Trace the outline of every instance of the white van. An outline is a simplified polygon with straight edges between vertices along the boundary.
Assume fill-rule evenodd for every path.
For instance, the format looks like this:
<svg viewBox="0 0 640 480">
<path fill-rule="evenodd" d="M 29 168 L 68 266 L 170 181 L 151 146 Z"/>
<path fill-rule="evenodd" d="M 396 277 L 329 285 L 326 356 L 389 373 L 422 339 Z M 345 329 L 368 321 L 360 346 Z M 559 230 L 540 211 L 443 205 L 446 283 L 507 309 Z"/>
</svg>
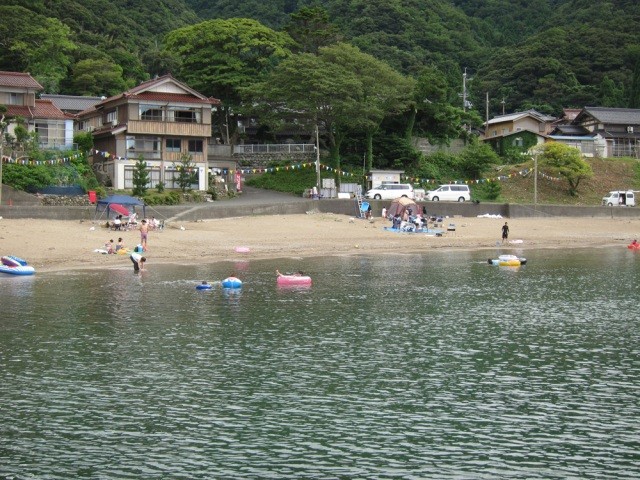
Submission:
<svg viewBox="0 0 640 480">
<path fill-rule="evenodd" d="M 434 190 L 428 191 L 425 198 L 429 201 L 457 201 L 459 202 L 470 201 L 470 190 L 468 185 L 462 184 L 449 184 L 447 185 L 441 185 L 438 189 Z"/>
<path fill-rule="evenodd" d="M 370 199 L 375 199 L 392 200 L 399 197 L 406 197 L 414 200 L 414 191 L 412 185 L 408 184 L 395 184 L 385 183 L 371 189 L 365 193 L 365 198 Z"/>
<path fill-rule="evenodd" d="M 618 190 L 620 191 L 610 191 L 602 200 L 602 206 L 635 206 L 635 197 L 634 192 L 630 190 L 624 191 Z"/>
</svg>

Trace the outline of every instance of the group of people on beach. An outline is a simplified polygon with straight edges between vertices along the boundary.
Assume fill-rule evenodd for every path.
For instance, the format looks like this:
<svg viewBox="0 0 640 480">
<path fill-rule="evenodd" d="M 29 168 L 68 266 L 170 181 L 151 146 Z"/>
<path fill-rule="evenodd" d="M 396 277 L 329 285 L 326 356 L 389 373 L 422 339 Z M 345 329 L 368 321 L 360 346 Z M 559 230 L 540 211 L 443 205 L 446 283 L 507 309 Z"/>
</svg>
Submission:
<svg viewBox="0 0 640 480">
<path fill-rule="evenodd" d="M 392 224 L 392 228 L 405 232 L 412 232 L 421 231 L 422 229 L 427 227 L 428 219 L 422 216 L 420 212 L 414 213 L 412 208 L 407 208 L 402 214 L 398 213 L 391 217 Z M 383 216 L 387 215 L 385 210 Z"/>
<path fill-rule="evenodd" d="M 160 228 L 160 222 L 153 217 L 150 221 L 142 219 L 138 227 L 140 234 L 140 242 L 129 255 L 134 267 L 134 272 L 138 272 L 143 269 L 147 258 L 142 254 L 148 250 L 148 238 L 149 230 Z M 116 254 L 126 250 L 124 244 L 123 238 L 119 236 L 118 241 L 115 245 L 113 239 L 111 239 L 105 243 L 105 249 L 107 254 Z M 117 215 L 114 220 L 113 226 L 115 230 L 120 230 L 122 227 L 122 215 Z"/>
</svg>

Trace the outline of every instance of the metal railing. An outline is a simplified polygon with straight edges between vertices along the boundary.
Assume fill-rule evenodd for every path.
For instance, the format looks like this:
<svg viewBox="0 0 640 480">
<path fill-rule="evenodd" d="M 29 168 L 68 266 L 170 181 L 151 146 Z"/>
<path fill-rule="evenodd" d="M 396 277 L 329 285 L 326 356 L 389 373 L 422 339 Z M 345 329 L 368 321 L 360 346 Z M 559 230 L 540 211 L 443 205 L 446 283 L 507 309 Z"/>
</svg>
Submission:
<svg viewBox="0 0 640 480">
<path fill-rule="evenodd" d="M 309 154 L 315 152 L 315 144 L 249 144 L 247 145 L 235 145 L 233 151 L 234 155 L 263 154 Z"/>
</svg>

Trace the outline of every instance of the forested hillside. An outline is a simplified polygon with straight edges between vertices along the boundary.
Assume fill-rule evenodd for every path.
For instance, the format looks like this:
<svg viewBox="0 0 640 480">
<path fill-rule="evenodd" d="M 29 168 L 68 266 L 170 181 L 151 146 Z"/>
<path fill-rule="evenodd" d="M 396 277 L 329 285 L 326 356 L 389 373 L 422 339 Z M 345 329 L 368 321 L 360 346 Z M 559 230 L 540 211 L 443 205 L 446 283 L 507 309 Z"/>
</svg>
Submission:
<svg viewBox="0 0 640 480">
<path fill-rule="evenodd" d="M 290 16 L 305 6 L 322 5 L 341 39 L 386 62 L 403 74 L 414 75 L 424 66 L 436 67 L 451 87 L 450 102 L 455 102 L 463 70 L 468 69 L 468 96 L 479 113 L 484 114 L 485 98 L 488 92 L 491 113 L 534 107 L 550 113 L 558 113 L 560 108 L 593 105 L 625 107 L 640 107 L 640 2 L 619 0 L 598 2 L 582 0 L 451 0 L 279 0 L 266 2 L 261 0 L 5 0 L 0 7 L 0 69 L 29 71 L 45 86 L 48 93 L 113 94 L 152 76 L 176 70 L 176 59 L 163 50 L 164 36 L 172 30 L 208 19 L 242 17 L 254 19 L 275 30 L 284 29 L 290 21 Z"/>
</svg>

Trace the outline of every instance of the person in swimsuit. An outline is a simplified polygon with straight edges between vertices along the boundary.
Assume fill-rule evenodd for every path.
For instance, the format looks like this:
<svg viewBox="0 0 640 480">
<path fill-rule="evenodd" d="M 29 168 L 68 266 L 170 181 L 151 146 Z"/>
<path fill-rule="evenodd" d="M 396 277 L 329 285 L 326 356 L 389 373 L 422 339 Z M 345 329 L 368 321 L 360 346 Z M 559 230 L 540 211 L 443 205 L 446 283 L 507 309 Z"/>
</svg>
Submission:
<svg viewBox="0 0 640 480">
<path fill-rule="evenodd" d="M 141 222 L 140 228 L 141 244 L 144 250 L 146 251 L 147 249 L 148 226 L 147 222 L 144 218 Z"/>
</svg>

